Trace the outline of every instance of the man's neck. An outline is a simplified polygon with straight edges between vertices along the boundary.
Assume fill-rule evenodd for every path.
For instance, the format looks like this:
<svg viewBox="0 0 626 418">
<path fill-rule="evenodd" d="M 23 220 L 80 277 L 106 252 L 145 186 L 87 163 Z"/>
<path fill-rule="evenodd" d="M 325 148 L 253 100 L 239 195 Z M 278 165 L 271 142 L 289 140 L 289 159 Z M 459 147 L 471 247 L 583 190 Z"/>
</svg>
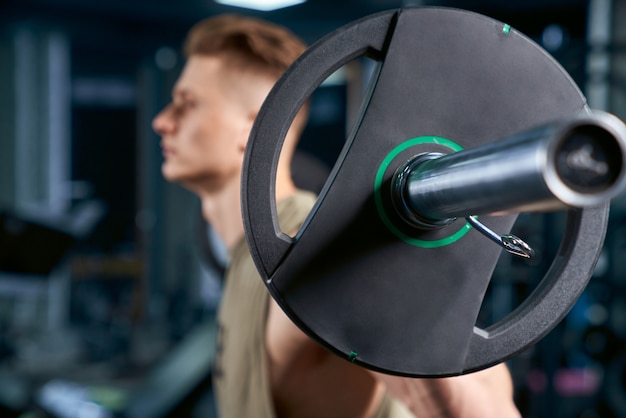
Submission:
<svg viewBox="0 0 626 418">
<path fill-rule="evenodd" d="M 205 220 L 210 223 L 213 228 L 223 241 L 227 248 L 230 249 L 240 240 L 244 232 L 241 209 L 241 192 L 239 182 L 234 182 L 221 189 L 219 192 L 204 193 L 202 192 L 196 193 L 200 196 L 202 207 L 202 213 Z M 279 181 L 276 183 L 276 201 L 279 201 L 294 193 L 296 189 L 293 183 L 289 180 Z"/>
<path fill-rule="evenodd" d="M 212 227 L 225 244 L 228 249 L 231 249 L 240 239 L 243 234 L 243 226 L 240 205 L 240 191 L 238 183 L 232 183 L 216 192 L 201 192 L 197 193 L 200 197 L 202 208 L 202 214 L 204 218 Z"/>
</svg>

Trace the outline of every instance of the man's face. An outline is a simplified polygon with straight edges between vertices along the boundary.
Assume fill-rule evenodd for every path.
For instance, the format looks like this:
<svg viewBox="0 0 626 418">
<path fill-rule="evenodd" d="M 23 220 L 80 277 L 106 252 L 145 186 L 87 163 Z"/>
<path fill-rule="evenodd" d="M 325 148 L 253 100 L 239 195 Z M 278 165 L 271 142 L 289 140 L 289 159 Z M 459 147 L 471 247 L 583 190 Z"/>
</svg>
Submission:
<svg viewBox="0 0 626 418">
<path fill-rule="evenodd" d="M 168 181 L 177 182 L 195 190 L 200 188 L 204 191 L 216 191 L 233 181 L 239 182 L 244 151 L 251 127 L 258 110 L 272 85 L 270 81 L 261 77 L 228 68 L 226 61 L 219 57 L 191 56 L 174 88 L 172 103 L 156 116 L 153 122 L 153 128 L 162 138 L 161 142 L 164 158 L 162 173 Z"/>
</svg>

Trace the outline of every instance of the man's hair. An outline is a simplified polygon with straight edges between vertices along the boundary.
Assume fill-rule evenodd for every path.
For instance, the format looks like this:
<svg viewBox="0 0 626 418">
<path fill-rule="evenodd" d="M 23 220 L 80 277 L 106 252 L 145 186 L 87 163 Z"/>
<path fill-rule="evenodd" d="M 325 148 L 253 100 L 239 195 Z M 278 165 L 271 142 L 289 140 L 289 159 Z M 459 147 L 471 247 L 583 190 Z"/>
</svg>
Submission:
<svg viewBox="0 0 626 418">
<path fill-rule="evenodd" d="M 225 14 L 209 18 L 201 21 L 192 27 L 187 37 L 184 47 L 184 51 L 186 58 L 196 55 L 203 55 L 207 56 L 224 54 L 230 58 L 235 58 L 232 64 L 243 66 L 272 76 L 277 79 L 306 49 L 305 43 L 284 27 L 269 22 L 254 18 L 231 14 Z"/>
<path fill-rule="evenodd" d="M 184 54 L 187 59 L 193 56 L 218 56 L 226 61 L 231 68 L 242 71 L 250 71 L 270 77 L 276 82 L 284 72 L 306 49 L 305 43 L 287 29 L 283 27 L 264 20 L 232 14 L 224 14 L 202 20 L 190 29 L 184 47 Z M 299 110 L 293 121 L 290 130 L 295 141 L 285 141 L 281 161 L 287 162 L 291 160 L 298 139 L 305 127 L 307 120 L 310 105 L 308 99 Z"/>
</svg>

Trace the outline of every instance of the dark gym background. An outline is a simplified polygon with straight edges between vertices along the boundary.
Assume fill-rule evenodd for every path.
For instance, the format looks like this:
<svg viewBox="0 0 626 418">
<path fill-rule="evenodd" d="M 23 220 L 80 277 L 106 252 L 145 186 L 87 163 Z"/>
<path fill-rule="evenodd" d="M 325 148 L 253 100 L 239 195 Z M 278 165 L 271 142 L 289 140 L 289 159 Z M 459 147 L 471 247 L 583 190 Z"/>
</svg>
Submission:
<svg viewBox="0 0 626 418">
<path fill-rule="evenodd" d="M 626 120 L 626 4 L 626 0 L 412 0 L 310 0 L 303 4 L 266 13 L 220 5 L 211 0 L 5 0 L 0 3 L 0 417 L 214 417 L 209 378 L 216 306 L 219 298 L 222 252 L 200 217 L 197 200 L 187 192 L 161 180 L 159 139 L 150 129 L 151 118 L 166 104 L 174 81 L 183 65 L 180 49 L 186 30 L 199 19 L 222 12 L 240 12 L 263 17 L 287 26 L 310 43 L 343 24 L 375 12 L 405 5 L 441 5 L 474 10 L 507 23 L 534 39 L 558 59 L 588 97 L 591 107 L 607 110 Z M 565 320 L 539 344 L 509 362 L 515 381 L 517 403 L 525 418 L 626 418 L 626 200 L 614 201 L 605 248 L 590 286 Z M 340 147 L 370 65 L 358 61 L 336 74 L 314 94 L 310 127 L 301 144 L 298 165 L 299 181 L 304 187 L 319 188 L 319 177 L 309 173 L 325 173 Z M 532 264 L 502 257 L 479 319 L 486 325 L 511 311 L 541 278 L 560 241 L 562 214 L 521 216 L 515 229 L 542 254 Z"/>
</svg>

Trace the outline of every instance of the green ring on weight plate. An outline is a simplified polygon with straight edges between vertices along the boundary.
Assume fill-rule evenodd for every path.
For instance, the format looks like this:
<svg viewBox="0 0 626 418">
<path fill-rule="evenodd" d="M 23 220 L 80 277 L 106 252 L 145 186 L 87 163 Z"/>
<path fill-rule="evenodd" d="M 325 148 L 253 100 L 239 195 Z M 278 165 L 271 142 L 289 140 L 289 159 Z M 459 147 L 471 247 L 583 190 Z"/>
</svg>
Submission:
<svg viewBox="0 0 626 418">
<path fill-rule="evenodd" d="M 446 237 L 436 240 L 422 240 L 411 237 L 397 228 L 388 217 L 382 202 L 382 185 L 386 171 L 393 160 L 402 152 L 410 147 L 422 144 L 436 144 L 444 146 L 455 152 L 461 151 L 463 148 L 458 144 L 448 139 L 434 136 L 422 136 L 410 139 L 396 146 L 385 158 L 381 164 L 375 177 L 374 192 L 375 202 L 380 218 L 388 229 L 399 238 L 411 245 L 424 248 L 435 248 L 445 246 L 453 243 L 460 239 L 471 229 L 471 225 L 466 222 L 464 226 L 454 233 Z"/>
</svg>

